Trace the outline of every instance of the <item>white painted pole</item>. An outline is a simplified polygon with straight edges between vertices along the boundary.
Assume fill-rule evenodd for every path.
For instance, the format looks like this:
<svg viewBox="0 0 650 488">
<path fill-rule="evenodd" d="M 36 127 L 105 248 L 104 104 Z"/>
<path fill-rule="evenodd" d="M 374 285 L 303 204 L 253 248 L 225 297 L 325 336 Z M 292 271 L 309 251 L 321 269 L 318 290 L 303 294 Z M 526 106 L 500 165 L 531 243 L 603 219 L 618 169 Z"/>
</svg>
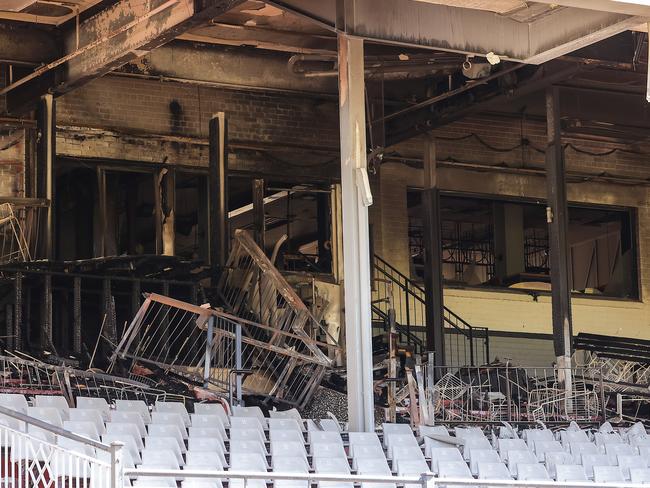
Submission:
<svg viewBox="0 0 650 488">
<path fill-rule="evenodd" d="M 339 34 L 338 43 L 341 164 L 342 211 L 343 229 L 343 283 L 344 287 L 347 379 L 349 424 L 349 431 L 374 431 L 374 411 L 372 365 L 371 293 L 369 244 L 368 207 L 372 202 L 367 179 L 365 102 L 364 83 L 364 55 L 363 40 Z"/>
</svg>

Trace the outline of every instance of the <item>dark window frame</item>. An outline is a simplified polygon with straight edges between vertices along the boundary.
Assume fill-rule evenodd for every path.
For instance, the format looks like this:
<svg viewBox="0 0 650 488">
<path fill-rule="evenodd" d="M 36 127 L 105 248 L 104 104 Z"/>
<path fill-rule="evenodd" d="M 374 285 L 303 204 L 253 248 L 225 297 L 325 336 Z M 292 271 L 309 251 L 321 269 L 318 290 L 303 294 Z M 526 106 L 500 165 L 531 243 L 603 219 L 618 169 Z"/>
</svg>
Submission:
<svg viewBox="0 0 650 488">
<path fill-rule="evenodd" d="M 604 295 L 588 294 L 577 292 L 572 292 L 572 298 L 580 298 L 632 302 L 639 303 L 643 302 L 643 298 L 641 282 L 641 268 L 639 248 L 640 243 L 639 239 L 640 235 L 638 212 L 638 208 L 628 206 L 603 204 L 599 203 L 579 202 L 568 200 L 568 208 L 582 208 L 592 210 L 598 210 L 627 213 L 629 220 L 630 235 L 629 237 L 633 247 L 633 272 L 634 276 L 631 282 L 636 292 L 634 297 L 620 297 Z M 450 190 L 440 190 L 440 197 L 464 198 L 494 202 L 501 202 L 525 204 L 532 204 L 546 206 L 547 200 L 543 198 L 528 197 Z M 481 290 L 492 292 L 511 293 L 520 295 L 551 296 L 551 292 L 542 290 L 524 289 L 517 289 L 495 286 L 485 286 L 450 284 L 445 284 L 445 288 L 456 289 Z M 422 188 L 415 186 L 408 186 L 406 192 L 421 192 Z M 411 276 L 412 279 L 419 281 L 418 276 Z"/>
</svg>

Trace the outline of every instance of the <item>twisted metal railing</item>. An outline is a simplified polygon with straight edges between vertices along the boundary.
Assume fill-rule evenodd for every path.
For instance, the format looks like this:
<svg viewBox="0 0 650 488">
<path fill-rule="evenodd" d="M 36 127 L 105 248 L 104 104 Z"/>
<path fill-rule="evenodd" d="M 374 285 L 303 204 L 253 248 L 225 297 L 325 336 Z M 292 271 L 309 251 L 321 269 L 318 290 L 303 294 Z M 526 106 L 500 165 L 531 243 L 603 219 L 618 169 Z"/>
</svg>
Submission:
<svg viewBox="0 0 650 488">
<path fill-rule="evenodd" d="M 112 361 L 122 358 L 130 360 L 129 371 L 136 372 L 139 364 L 156 366 L 223 394 L 229 394 L 236 378 L 238 395 L 252 394 L 270 397 L 295 406 L 304 406 L 311 397 L 331 362 L 320 349 L 328 346 L 312 339 L 304 332 L 300 334 L 264 325 L 204 306 L 201 307 L 160 295 L 149 294 L 116 348 Z"/>
</svg>

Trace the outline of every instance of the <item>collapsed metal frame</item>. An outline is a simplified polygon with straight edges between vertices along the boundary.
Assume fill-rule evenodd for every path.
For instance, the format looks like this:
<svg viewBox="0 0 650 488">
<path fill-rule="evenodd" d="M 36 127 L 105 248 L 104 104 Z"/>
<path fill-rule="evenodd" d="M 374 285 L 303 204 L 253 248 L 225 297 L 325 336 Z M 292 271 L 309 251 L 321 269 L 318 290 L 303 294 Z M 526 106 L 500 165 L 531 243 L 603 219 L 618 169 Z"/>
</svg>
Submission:
<svg viewBox="0 0 650 488">
<path fill-rule="evenodd" d="M 608 415 L 607 405 L 613 390 L 605 378 L 603 370 L 596 365 L 585 367 L 540 367 L 507 365 L 498 365 L 474 367 L 438 367 L 427 364 L 417 368 L 423 383 L 424 398 L 420 400 L 420 408 L 427 419 L 449 423 L 497 423 L 505 421 L 513 423 L 566 423 L 572 421 L 591 423 L 606 422 Z M 565 388 L 568 380 L 572 386 L 570 392 Z"/>
<path fill-rule="evenodd" d="M 129 373 L 136 372 L 139 364 L 152 365 L 181 376 L 192 382 L 202 385 L 223 395 L 232 395 L 232 379 L 236 377 L 237 400 L 244 394 L 258 395 L 301 408 L 310 400 L 331 362 L 320 349 L 329 346 L 312 339 L 304 333 L 299 334 L 264 325 L 204 306 L 197 306 L 157 294 L 149 294 L 118 344 L 111 359 L 112 369 L 119 359 L 129 360 Z"/>
<path fill-rule="evenodd" d="M 326 341 L 329 352 L 334 353 L 338 346 L 338 339 L 331 336 L 327 330 L 314 316 L 248 232 L 242 229 L 235 231 L 229 258 L 218 283 L 218 292 L 230 313 L 251 321 L 263 324 L 268 324 L 281 331 L 290 331 L 306 340 L 308 345 L 313 340 L 323 337 Z M 309 346 L 313 353 L 327 362 L 327 357 L 317 348 Z"/>
<path fill-rule="evenodd" d="M 4 318 L 6 344 L 9 349 L 30 350 L 36 345 L 32 340 L 33 302 L 37 301 L 37 295 L 41 297 L 39 337 L 40 348 L 51 348 L 60 353 L 81 354 L 84 339 L 95 334 L 84 333 L 82 325 L 84 321 L 83 309 L 86 304 L 95 305 L 100 312 L 96 325 L 99 330 L 102 320 L 102 316 L 106 315 L 106 322 L 103 336 L 115 345 L 121 329 L 115 320 L 116 296 L 124 299 L 121 305 L 128 306 L 132 317 L 141 305 L 143 291 L 159 290 L 164 294 L 169 294 L 172 289 L 185 291 L 182 295 L 189 297 L 192 303 L 199 303 L 200 285 L 196 282 L 166 279 L 145 278 L 93 273 L 58 271 L 28 267 L 19 267 L 14 263 L 8 266 L 0 268 L 0 274 L 13 289 L 13 299 L 5 305 Z M 55 330 L 56 305 L 61 299 L 61 294 L 68 296 L 72 302 L 71 327 L 69 331 Z M 53 346 L 62 343 L 68 344 L 59 351 Z M 53 298 L 59 293 L 59 301 Z"/>
<path fill-rule="evenodd" d="M 157 400 L 167 400 L 171 399 L 184 401 L 185 397 L 169 393 L 138 381 L 108 374 L 80 370 L 67 366 L 57 366 L 34 360 L 15 356 L 0 355 L 0 393 L 22 394 L 27 396 L 40 395 L 59 395 L 64 396 L 71 407 L 75 405 L 74 400 L 80 396 L 98 397 L 106 399 L 109 404 L 118 399 L 139 399 L 151 404 Z"/>
</svg>

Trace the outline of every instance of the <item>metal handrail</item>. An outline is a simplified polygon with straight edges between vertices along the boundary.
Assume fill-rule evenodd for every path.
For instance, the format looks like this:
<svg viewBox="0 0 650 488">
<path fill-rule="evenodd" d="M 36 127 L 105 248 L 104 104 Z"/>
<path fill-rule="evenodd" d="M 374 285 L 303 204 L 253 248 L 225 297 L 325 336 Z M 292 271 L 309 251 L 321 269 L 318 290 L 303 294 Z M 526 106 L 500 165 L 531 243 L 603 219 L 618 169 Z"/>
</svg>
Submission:
<svg viewBox="0 0 650 488">
<path fill-rule="evenodd" d="M 16 411 L 0 406 L 0 414 L 16 419 L 30 425 L 32 425 L 52 433 L 93 447 L 107 452 L 111 452 L 111 446 L 71 432 L 59 427 L 53 425 L 49 423 Z"/>
<path fill-rule="evenodd" d="M 425 290 L 414 281 L 395 268 L 389 263 L 379 256 L 375 254 L 375 258 L 392 273 L 389 273 L 382 267 L 375 265 L 375 270 L 392 279 L 392 282 L 405 292 L 413 297 L 424 305 L 426 301 L 421 296 L 425 294 Z M 466 328 L 470 330 L 477 328 L 469 323 L 450 309 L 443 305 L 444 312 L 450 316 L 444 316 L 445 322 L 456 328 L 469 338 L 470 333 L 463 331 L 463 328 L 458 325 L 458 321 Z M 392 276 L 396 275 L 404 280 L 404 284 Z M 415 288 L 419 293 L 412 292 Z M 452 317 L 456 322 L 452 321 Z"/>
<path fill-rule="evenodd" d="M 414 334 L 408 330 L 401 324 L 395 322 L 395 327 L 398 333 L 403 334 L 410 338 L 416 345 L 422 348 L 424 347 L 424 342 L 418 337 Z M 388 314 L 372 303 L 371 305 L 372 312 L 376 313 L 382 320 L 386 324 L 388 320 Z M 388 326 L 384 325 L 385 329 Z"/>
<path fill-rule="evenodd" d="M 169 477 L 229 479 L 286 480 L 317 482 L 377 483 L 396 484 L 418 484 L 425 488 L 439 482 L 447 486 L 451 485 L 468 487 L 477 485 L 495 487 L 558 488 L 612 488 L 612 483 L 601 483 L 590 481 L 574 481 L 568 482 L 517 480 L 495 480 L 467 478 L 435 478 L 432 472 L 423 473 L 419 476 L 385 476 L 300 473 L 229 471 L 205 470 L 173 470 L 137 468 L 124 470 L 125 475 L 132 477 Z M 648 485 L 636 483 L 625 482 L 615 484 L 621 488 L 642 488 Z"/>
<path fill-rule="evenodd" d="M 433 473 L 424 473 L 419 476 L 403 476 L 353 475 L 306 473 L 295 473 L 248 471 L 199 470 L 197 469 L 171 470 L 148 468 L 140 468 L 123 469 L 125 476 L 138 477 L 136 476 L 199 478 L 230 479 L 295 480 L 317 482 L 334 482 L 379 483 L 420 484 L 425 488 L 428 481 L 433 478 Z"/>
</svg>

